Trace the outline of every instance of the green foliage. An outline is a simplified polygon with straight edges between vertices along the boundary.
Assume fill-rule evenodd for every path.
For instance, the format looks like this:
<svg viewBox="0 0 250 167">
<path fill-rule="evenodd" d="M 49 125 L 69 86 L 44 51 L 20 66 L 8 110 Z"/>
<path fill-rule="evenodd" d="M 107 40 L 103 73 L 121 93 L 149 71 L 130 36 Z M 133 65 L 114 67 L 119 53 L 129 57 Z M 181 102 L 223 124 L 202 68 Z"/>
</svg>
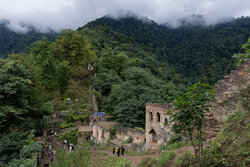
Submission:
<svg viewBox="0 0 250 167">
<path fill-rule="evenodd" d="M 144 127 L 145 123 L 145 104 L 149 102 L 163 102 L 165 98 L 166 87 L 164 86 L 164 82 L 156 78 L 148 71 L 144 69 L 137 67 L 132 67 L 125 70 L 122 74 L 125 81 L 120 84 L 114 85 L 112 89 L 111 93 L 107 99 L 103 102 L 103 106 L 102 111 L 112 114 L 117 122 L 118 122 L 120 127 Z"/>
<path fill-rule="evenodd" d="M 54 44 L 54 47 L 56 51 L 56 58 L 62 61 L 63 59 L 68 61 L 70 65 L 85 65 L 95 60 L 95 54 L 92 48 L 92 45 L 88 42 L 86 37 L 78 31 L 67 30 L 63 30 L 65 31 L 62 31 L 60 36 L 57 36 L 56 40 Z"/>
<path fill-rule="evenodd" d="M 124 139 L 123 144 L 133 143 L 132 142 L 133 138 L 130 136 L 125 140 Z"/>
<path fill-rule="evenodd" d="M 156 161 L 158 161 L 157 166 L 158 167 L 165 167 L 167 163 L 168 165 L 169 161 L 174 159 L 176 154 L 174 151 L 169 151 L 166 153 L 161 154 L 158 160 Z"/>
<path fill-rule="evenodd" d="M 91 166 L 89 164 L 90 156 L 90 152 L 83 148 L 78 148 L 73 151 L 68 153 L 64 152 L 60 151 L 62 150 L 57 151 L 56 156 L 57 161 L 52 163 L 51 164 L 52 167 L 87 167 Z"/>
<path fill-rule="evenodd" d="M 1 22 L 0 25 L 0 47 L 0 57 L 4 57 L 7 58 L 9 54 L 27 52 L 28 49 L 31 44 L 36 41 L 41 39 L 43 35 L 44 36 L 45 36 L 50 40 L 54 40 L 56 35 L 57 35 L 55 32 L 51 31 L 44 33 L 38 32 L 34 27 L 30 27 L 28 32 L 25 33 L 17 32 L 14 31 L 9 29 L 7 25 L 9 23 L 5 22 Z"/>
<path fill-rule="evenodd" d="M 54 124 L 51 118 L 51 116 L 47 116 L 45 114 L 42 118 L 42 122 L 41 120 L 43 127 L 42 129 L 49 130 L 51 130 L 54 126 Z"/>
<path fill-rule="evenodd" d="M 78 124 L 74 123 L 70 122 L 71 123 L 62 123 L 60 126 L 61 129 L 64 129 L 70 127 L 76 126 Z"/>
<path fill-rule="evenodd" d="M 24 147 L 20 152 L 20 158 L 32 158 L 32 156 L 41 150 L 42 146 L 42 144 L 38 142 L 34 142 L 30 144 L 25 146 Z"/>
<path fill-rule="evenodd" d="M 157 159 L 149 157 L 143 159 L 138 165 L 138 167 L 165 167 L 169 162 L 170 161 L 174 159 L 176 154 L 175 153 L 174 151 L 170 151 L 166 153 L 162 153 L 159 158 L 160 159 Z"/>
<path fill-rule="evenodd" d="M 194 164 L 193 161 L 196 161 L 196 157 L 192 154 L 190 152 L 186 152 L 188 153 L 183 154 L 174 165 L 174 167 L 195 167 L 198 166 Z"/>
<path fill-rule="evenodd" d="M 241 64 L 243 64 L 246 59 L 250 58 L 250 37 L 246 43 L 242 45 L 242 49 L 246 50 L 245 51 L 245 53 L 239 53 L 234 55 L 233 58 L 235 58 L 236 63 L 236 67 L 237 66 Z"/>
<path fill-rule="evenodd" d="M 28 134 L 27 132 L 19 131 L 13 131 L 10 133 L 1 133 L 0 140 L 0 166 L 4 166 L 4 164 L 7 164 L 13 159 L 19 158 L 19 154 L 25 143 L 26 145 L 27 143 L 26 141 Z"/>
<path fill-rule="evenodd" d="M 73 122 L 73 118 L 74 114 L 73 112 L 67 112 L 65 116 L 65 118 L 67 122 L 68 123 L 69 123 Z"/>
<path fill-rule="evenodd" d="M 206 156 L 205 158 L 206 166 L 211 167 L 229 167 L 240 166 L 244 167 L 249 166 L 250 161 L 249 160 L 249 146 L 250 130 L 249 122 L 250 120 L 250 115 L 248 111 L 241 110 L 237 110 L 228 118 L 226 122 L 223 126 L 222 131 L 219 133 L 214 142 L 211 143 L 209 147 L 205 150 Z"/>
<path fill-rule="evenodd" d="M 53 110 L 54 112 L 54 107 L 52 103 L 50 101 L 46 101 L 48 102 L 45 102 L 42 108 L 42 109 L 44 112 L 45 113 L 48 115 L 52 114 Z"/>
<path fill-rule="evenodd" d="M 56 75 L 57 83 L 59 87 L 60 94 L 61 94 L 63 100 L 63 95 L 64 95 L 68 87 L 70 76 L 71 78 L 72 72 L 72 71 L 70 67 L 68 62 L 67 61 L 64 61 L 60 62 L 56 69 Z"/>
<path fill-rule="evenodd" d="M 202 130 L 203 120 L 205 115 L 204 114 L 205 111 L 209 111 L 209 106 L 206 105 L 207 102 L 214 99 L 214 94 L 213 87 L 209 85 L 200 83 L 196 83 L 198 84 L 195 84 L 191 87 L 189 87 L 189 91 L 178 96 L 176 98 L 174 101 L 175 108 L 173 111 L 169 111 L 168 115 L 169 114 L 171 115 L 171 119 L 168 123 L 174 123 L 172 130 L 177 133 L 180 133 L 186 136 L 191 142 L 197 154 L 196 153 L 197 158 L 199 161 L 199 166 L 203 166 L 203 149 L 202 144 L 203 146 Z M 194 139 L 197 138 L 193 135 L 197 133 L 198 145 L 197 147 L 195 143 L 194 144 Z"/>
<path fill-rule="evenodd" d="M 112 167 L 110 166 L 115 167 L 129 167 L 131 166 L 128 161 L 128 160 L 124 158 L 120 158 L 113 156 L 109 156 L 105 158 L 101 165 L 101 167 Z"/>
<path fill-rule="evenodd" d="M 74 143 L 72 144 L 77 145 L 78 135 L 78 130 L 76 129 L 77 130 L 73 130 L 67 131 L 61 134 L 59 138 L 61 141 L 66 140 L 69 142 L 67 143 Z"/>
<path fill-rule="evenodd" d="M 169 143 L 162 147 L 160 148 L 163 150 L 169 151 L 170 150 L 174 150 L 185 146 L 185 143 L 183 142 L 176 142 L 174 143 Z"/>
<path fill-rule="evenodd" d="M 139 59 L 138 48 L 142 48 L 146 53 L 144 58 L 148 59 L 146 55 L 150 55 L 151 63 L 151 67 L 154 66 L 156 61 L 165 62 L 184 78 L 190 79 L 194 83 L 201 81 L 205 83 L 214 84 L 226 74 L 235 67 L 233 65 L 234 62 L 231 56 L 241 50 L 241 45 L 246 42 L 250 35 L 250 21 L 249 17 L 243 17 L 235 19 L 231 21 L 220 23 L 212 26 L 208 26 L 201 24 L 193 25 L 187 24 L 183 24 L 185 21 L 180 22 L 180 26 L 176 28 L 172 28 L 171 26 L 162 26 L 152 21 L 146 22 L 133 16 L 119 19 L 114 19 L 107 17 L 103 17 L 87 24 L 84 28 L 87 28 L 95 31 L 99 35 L 95 34 L 95 40 L 101 39 L 103 43 L 99 44 L 97 48 L 102 46 L 104 42 L 123 50 L 129 53 L 132 49 L 129 47 L 131 43 L 135 43 L 133 53 L 126 55 L 137 56 Z M 100 35 L 101 27 L 104 32 Z M 126 45 L 125 49 L 121 48 Z M 119 47 L 116 46 L 118 42 Z"/>
<path fill-rule="evenodd" d="M 144 158 L 138 165 L 138 167 L 157 167 L 156 164 L 157 166 L 158 162 L 155 158 L 147 157 L 148 158 Z"/>
<path fill-rule="evenodd" d="M 32 44 L 30 51 L 30 54 L 33 56 L 34 64 L 41 68 L 40 69 L 39 77 L 40 77 L 41 84 L 47 88 L 51 88 L 55 87 L 55 69 L 56 71 L 54 56 L 53 51 L 51 46 L 51 42 L 49 41 L 44 37 L 39 41 L 37 41 Z"/>
<path fill-rule="evenodd" d="M 18 61 L 11 61 L 0 59 L 0 111 L 1 109 L 0 118 L 0 128 L 2 132 L 6 132 L 12 123 L 13 124 L 17 124 L 23 119 L 25 114 L 29 113 L 29 100 L 30 90 L 31 92 L 30 86 L 32 83 L 30 79 L 30 74 L 28 70 L 26 70 L 24 66 Z"/>
</svg>

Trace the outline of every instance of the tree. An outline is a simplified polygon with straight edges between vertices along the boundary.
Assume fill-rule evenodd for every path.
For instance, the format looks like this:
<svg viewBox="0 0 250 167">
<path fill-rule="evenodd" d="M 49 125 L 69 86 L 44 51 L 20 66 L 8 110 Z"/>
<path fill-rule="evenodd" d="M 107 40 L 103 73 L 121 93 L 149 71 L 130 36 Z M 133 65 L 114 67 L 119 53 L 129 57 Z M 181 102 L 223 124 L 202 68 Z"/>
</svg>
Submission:
<svg viewBox="0 0 250 167">
<path fill-rule="evenodd" d="M 200 83 L 196 83 L 191 87 L 189 87 L 189 91 L 186 93 L 182 93 L 175 98 L 174 103 L 175 108 L 167 114 L 169 114 L 171 119 L 168 123 L 174 123 L 172 130 L 176 133 L 181 133 L 187 137 L 191 142 L 193 147 L 194 147 L 197 158 L 199 161 L 199 167 L 203 166 L 202 159 L 203 161 L 203 140 L 202 135 L 203 121 L 205 116 L 204 112 L 209 110 L 207 103 L 209 101 L 213 99 L 214 99 L 214 94 L 213 87 L 209 85 Z M 197 135 L 198 142 L 198 146 L 197 147 L 194 143 L 195 135 Z"/>
<path fill-rule="evenodd" d="M 107 99 L 103 102 L 102 111 L 108 112 L 113 115 L 115 119 L 119 124 L 119 126 L 124 128 L 128 127 L 132 128 L 133 127 L 145 127 L 145 104 L 149 102 L 164 102 L 166 93 L 166 83 L 156 78 L 151 74 L 149 70 L 142 69 L 137 67 L 132 67 L 125 70 L 122 75 L 125 81 L 113 86 L 110 94 Z"/>
<path fill-rule="evenodd" d="M 31 91 L 30 86 L 32 83 L 30 79 L 30 74 L 29 72 L 23 65 L 20 61 L 13 61 L 0 59 L 0 111 L 1 109 L 0 118 L 0 126 L 1 132 L 3 132 L 7 131 L 10 126 L 14 124 L 18 124 L 29 111 L 29 99 L 30 93 Z"/>
<path fill-rule="evenodd" d="M 60 60 L 67 60 L 70 64 L 71 65 L 85 65 L 95 60 L 95 53 L 93 49 L 92 50 L 92 45 L 89 43 L 87 39 L 81 32 L 77 31 L 68 30 L 64 30 L 61 35 L 57 37 L 55 42 L 54 45 L 53 45 L 57 53 L 56 58 Z"/>
<path fill-rule="evenodd" d="M 69 80 L 72 74 L 72 71 L 69 65 L 69 62 L 64 60 L 65 61 L 60 62 L 57 68 L 56 69 L 56 78 L 59 88 L 60 93 L 62 97 L 63 100 L 63 96 L 66 91 L 69 84 Z"/>
<path fill-rule="evenodd" d="M 250 58 L 250 37 L 246 43 L 242 45 L 242 49 L 246 50 L 245 51 L 245 53 L 242 53 L 236 54 L 232 57 L 235 58 L 236 63 L 236 67 L 237 66 L 241 64 L 243 64 L 245 59 Z"/>
<path fill-rule="evenodd" d="M 47 88 L 53 88 L 55 85 L 55 65 L 54 54 L 52 48 L 52 43 L 49 41 L 44 37 L 39 41 L 37 41 L 33 43 L 30 50 L 30 54 L 32 55 L 35 65 L 39 67 L 40 69 L 39 76 L 41 84 Z"/>
</svg>

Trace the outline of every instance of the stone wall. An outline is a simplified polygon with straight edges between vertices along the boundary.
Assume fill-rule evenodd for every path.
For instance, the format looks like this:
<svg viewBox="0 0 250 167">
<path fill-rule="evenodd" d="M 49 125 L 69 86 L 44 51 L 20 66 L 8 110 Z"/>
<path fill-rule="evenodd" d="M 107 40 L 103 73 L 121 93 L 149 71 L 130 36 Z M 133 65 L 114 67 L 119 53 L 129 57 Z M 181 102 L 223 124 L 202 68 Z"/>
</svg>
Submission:
<svg viewBox="0 0 250 167">
<path fill-rule="evenodd" d="M 235 70 L 231 71 L 229 75 L 225 76 L 223 80 L 218 81 L 218 83 L 214 86 L 216 94 L 216 98 L 214 102 L 210 102 L 209 105 L 212 105 L 210 109 L 212 113 L 214 118 L 218 120 L 220 122 L 224 122 L 233 111 L 237 109 L 237 105 L 239 100 L 239 97 L 240 89 L 244 89 L 248 86 L 250 85 L 250 59 L 247 59 L 243 65 L 238 66 L 237 70 Z"/>
<path fill-rule="evenodd" d="M 93 137 L 96 143 L 100 144 L 104 144 L 108 142 L 110 139 L 110 131 L 108 130 L 106 130 L 102 127 L 97 125 L 94 125 L 93 128 Z"/>
<path fill-rule="evenodd" d="M 171 127 L 166 127 L 164 124 L 169 120 L 169 116 L 166 115 L 167 111 L 173 109 L 173 108 L 172 104 L 163 104 L 151 103 L 147 103 L 146 106 L 146 142 L 148 146 L 149 144 L 150 149 L 158 149 L 163 145 L 167 143 L 172 133 L 171 131 Z"/>
<path fill-rule="evenodd" d="M 137 143 L 135 144 L 142 143 L 143 143 L 145 138 L 145 132 L 144 130 L 134 129 L 126 129 L 124 130 L 116 130 L 116 138 L 121 140 L 123 141 L 129 138 L 130 137 L 132 137 L 132 143 Z"/>
</svg>

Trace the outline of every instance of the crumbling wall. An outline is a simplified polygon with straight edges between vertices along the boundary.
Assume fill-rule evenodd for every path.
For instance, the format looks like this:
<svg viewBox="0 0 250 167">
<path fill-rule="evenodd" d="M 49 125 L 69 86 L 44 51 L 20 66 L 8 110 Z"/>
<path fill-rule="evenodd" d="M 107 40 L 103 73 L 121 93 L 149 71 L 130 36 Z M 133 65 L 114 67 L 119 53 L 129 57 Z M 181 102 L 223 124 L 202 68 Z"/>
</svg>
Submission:
<svg viewBox="0 0 250 167">
<path fill-rule="evenodd" d="M 147 103 L 146 106 L 146 142 L 150 147 L 151 149 L 155 149 L 159 148 L 163 145 L 167 143 L 170 138 L 172 134 L 171 129 L 171 127 L 165 126 L 165 123 L 169 120 L 169 116 L 167 115 L 166 114 L 168 110 L 172 110 L 173 108 L 172 104 L 163 104 L 151 103 Z"/>
<path fill-rule="evenodd" d="M 235 70 L 231 71 L 229 75 L 225 76 L 223 80 L 218 81 L 218 83 L 214 86 L 216 94 L 216 98 L 215 101 L 209 103 L 209 105 L 212 105 L 210 109 L 212 113 L 214 118 L 218 120 L 219 122 L 223 122 L 230 116 L 233 111 L 237 109 L 237 105 L 239 101 L 239 94 L 241 89 L 245 89 L 250 83 L 250 59 L 246 59 L 244 64 L 238 66 L 237 70 Z"/>
</svg>

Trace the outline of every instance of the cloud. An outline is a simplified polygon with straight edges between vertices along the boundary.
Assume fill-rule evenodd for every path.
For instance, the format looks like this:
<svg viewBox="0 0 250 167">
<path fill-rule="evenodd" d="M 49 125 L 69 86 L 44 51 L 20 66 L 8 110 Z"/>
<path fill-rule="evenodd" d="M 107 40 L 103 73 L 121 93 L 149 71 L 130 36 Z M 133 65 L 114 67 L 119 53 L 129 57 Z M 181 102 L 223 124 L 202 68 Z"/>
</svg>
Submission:
<svg viewBox="0 0 250 167">
<path fill-rule="evenodd" d="M 0 20 L 8 20 L 9 22 L 8 27 L 17 31 L 25 32 L 25 25 L 31 24 L 41 31 L 45 31 L 49 28 L 57 31 L 68 28 L 75 29 L 85 24 L 90 21 L 108 14 L 116 18 L 127 14 L 128 13 L 132 13 L 143 16 L 146 16 L 160 24 L 168 22 L 174 23 L 179 19 L 194 14 L 200 14 L 205 16 L 208 23 L 215 23 L 223 18 L 245 16 L 250 16 L 250 0 L 0 0 Z"/>
</svg>

